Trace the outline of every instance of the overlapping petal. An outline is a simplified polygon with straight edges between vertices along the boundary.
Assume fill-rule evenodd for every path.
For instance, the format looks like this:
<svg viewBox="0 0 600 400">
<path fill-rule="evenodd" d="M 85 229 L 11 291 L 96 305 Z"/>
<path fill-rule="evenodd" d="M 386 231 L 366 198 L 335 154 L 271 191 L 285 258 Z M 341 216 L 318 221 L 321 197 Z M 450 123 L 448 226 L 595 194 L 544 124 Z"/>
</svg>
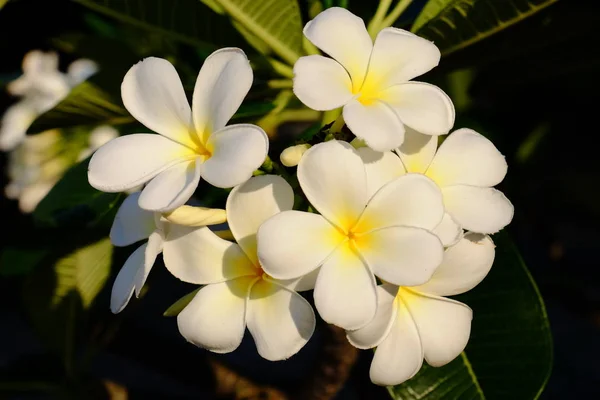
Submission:
<svg viewBox="0 0 600 400">
<path fill-rule="evenodd" d="M 389 182 L 406 173 L 405 169 L 399 157 L 392 152 L 377 152 L 368 147 L 362 147 L 356 150 L 364 163 L 367 176 L 368 196 L 370 198 L 382 187 Z"/>
<path fill-rule="evenodd" d="M 162 252 L 163 246 L 163 238 L 160 231 L 155 231 L 149 236 L 146 248 L 144 252 L 144 261 L 143 266 L 139 268 L 135 276 L 134 283 L 135 293 L 136 297 L 139 297 L 141 291 L 158 255 Z"/>
<path fill-rule="evenodd" d="M 139 247 L 130 255 L 121 269 L 118 273 L 112 288 L 110 307 L 112 312 L 116 314 L 122 311 L 128 303 L 134 292 L 135 286 L 135 279 L 140 268 L 144 268 L 145 261 L 145 253 L 147 246 L 146 242 Z"/>
<path fill-rule="evenodd" d="M 350 343 L 355 347 L 361 349 L 368 349 L 378 346 L 387 336 L 395 320 L 397 312 L 396 295 L 398 290 L 397 286 L 389 284 L 384 284 L 377 287 L 377 310 L 375 316 L 371 322 L 361 329 L 347 332 L 347 337 Z"/>
<path fill-rule="evenodd" d="M 427 170 L 436 153 L 437 148 L 438 138 L 434 136 L 423 134 L 409 127 L 405 127 L 405 139 L 401 146 L 396 150 L 407 172 L 420 173 L 425 173 Z"/>
<path fill-rule="evenodd" d="M 357 99 L 349 102 L 343 107 L 343 117 L 349 129 L 358 137 L 364 140 L 369 147 L 377 151 L 388 151 L 398 147 L 404 141 L 404 125 L 395 111 L 385 102 L 374 99 L 366 102 L 362 102 Z"/>
<path fill-rule="evenodd" d="M 442 243 L 446 247 L 451 246 L 457 243 L 463 236 L 463 230 L 461 226 L 453 220 L 449 213 L 445 213 L 442 220 L 435 228 L 432 232 L 438 236 Z"/>
</svg>

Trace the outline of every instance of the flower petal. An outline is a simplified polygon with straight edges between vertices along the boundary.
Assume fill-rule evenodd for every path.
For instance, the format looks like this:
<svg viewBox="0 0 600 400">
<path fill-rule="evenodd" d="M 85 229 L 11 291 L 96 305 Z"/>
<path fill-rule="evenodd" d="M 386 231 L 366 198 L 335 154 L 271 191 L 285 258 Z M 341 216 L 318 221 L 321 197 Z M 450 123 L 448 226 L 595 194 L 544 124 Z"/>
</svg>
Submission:
<svg viewBox="0 0 600 400">
<path fill-rule="evenodd" d="M 206 142 L 211 133 L 224 128 L 227 123 L 238 109 L 251 87 L 253 79 L 253 73 L 246 55 L 240 48 L 223 48 L 214 52 L 204 61 L 196 81 L 192 101 L 194 125 L 197 133 L 201 138 L 202 144 Z"/>
<path fill-rule="evenodd" d="M 264 222 L 260 227 L 257 234 L 258 248 L 258 257 L 263 268 L 269 275 L 277 279 L 294 279 L 305 275 L 316 269 L 334 250 L 343 239 L 337 230 L 324 218 L 318 214 L 296 211 L 283 211 Z"/>
<path fill-rule="evenodd" d="M 195 284 L 212 284 L 244 276 L 250 276 L 255 275 L 255 267 L 237 244 L 221 239 L 206 227 L 192 227 L 172 224 L 168 227 L 164 245 L 163 256 L 165 265 L 169 272 L 182 281 Z"/>
<path fill-rule="evenodd" d="M 0 150 L 5 151 L 12 150 L 24 140 L 26 136 L 26 132 L 38 115 L 32 103 L 26 100 L 22 100 L 7 108 L 0 120 Z"/>
<path fill-rule="evenodd" d="M 339 63 L 332 59 L 317 55 L 300 57 L 294 65 L 293 91 L 300 101 L 310 108 L 320 111 L 331 110 L 342 106 L 352 99 L 352 82 L 346 70 Z"/>
<path fill-rule="evenodd" d="M 306 24 L 303 31 L 307 39 L 324 52 L 339 62 L 349 73 L 355 90 L 360 89 L 364 80 L 372 50 L 373 44 L 362 19 L 345 9 L 337 7 L 331 7 L 318 14 L 315 18 Z"/>
<path fill-rule="evenodd" d="M 149 134 L 134 134 L 117 138 L 100 147 L 91 158 L 88 168 L 88 181 L 96 189 L 107 192 L 118 192 L 131 189 L 147 182 L 163 171 L 172 166 L 194 157 L 194 153 L 187 148 L 173 141 L 159 135 Z"/>
<path fill-rule="evenodd" d="M 507 171 L 507 164 L 504 157 L 496 148 L 491 141 L 473 130 L 462 128 L 450 134 L 440 147 L 426 173 L 441 186 L 445 186 L 461 184 L 484 187 L 494 186 L 502 181 Z"/>
<path fill-rule="evenodd" d="M 345 105 L 343 109 L 343 117 L 349 129 L 359 138 L 365 141 L 367 145 L 374 150 L 382 152 L 392 150 L 400 146 L 404 139 L 404 126 L 395 111 L 388 105 L 381 101 L 375 100 L 367 104 L 364 104 L 357 100 L 352 100 Z"/>
<path fill-rule="evenodd" d="M 267 155 L 269 144 L 266 133 L 258 126 L 250 124 L 239 124 L 226 127 L 212 134 L 208 141 L 207 146 L 213 155 L 204 162 L 201 176 L 212 185 L 221 188 L 228 188 L 243 183 L 251 177 L 253 172 L 261 166 Z"/>
<path fill-rule="evenodd" d="M 486 188 L 463 185 L 457 185 L 443 188 L 444 203 L 447 211 L 457 223 L 459 223 L 464 229 L 482 233 L 496 233 L 510 223 L 513 217 L 514 211 L 514 207 L 501 191 L 491 188 Z"/>
<path fill-rule="evenodd" d="M 356 220 L 362 212 L 367 202 L 367 188 L 365 166 L 353 147 L 345 142 L 332 140 L 327 142 L 318 144 L 306 151 L 298 166 L 297 175 L 302 190 L 311 204 L 327 219 L 341 228 L 349 228 Z"/>
<path fill-rule="evenodd" d="M 467 292 L 479 284 L 485 277 L 492 267 L 495 255 L 495 246 L 492 240 L 489 236 L 471 232 L 467 232 L 464 236 L 457 244 L 445 250 L 444 259 L 430 280 L 423 285 L 413 288 L 416 291 L 441 296 L 451 296 Z"/>
<path fill-rule="evenodd" d="M 140 122 L 153 131 L 184 145 L 194 148 L 197 140 L 193 135 L 191 110 L 182 84 L 177 72 L 171 63 L 164 59 L 153 57 L 148 57 L 131 67 L 124 78 L 121 87 L 122 100 L 128 111 Z"/>
<path fill-rule="evenodd" d="M 225 282 L 208 285 L 199 290 L 192 300 L 177 317 L 178 328 L 183 337 L 189 342 L 195 345 L 217 353 L 227 353 L 236 349 L 242 341 L 246 325 L 245 320 L 248 294 L 254 278 L 244 277 Z"/>
<path fill-rule="evenodd" d="M 312 290 L 314 289 L 320 268 L 318 268 L 299 278 L 292 279 L 282 280 L 271 278 L 274 282 L 290 290 L 298 292 Z"/>
<path fill-rule="evenodd" d="M 264 358 L 271 361 L 285 360 L 295 354 L 306 344 L 313 334 L 316 322 L 314 312 L 308 302 L 300 295 L 271 282 L 260 280 L 251 289 L 248 305 L 247 320 L 247 326 L 255 342 L 259 354 Z"/>
<path fill-rule="evenodd" d="M 98 72 L 99 68 L 97 63 L 89 59 L 82 59 L 84 58 L 73 61 L 68 67 L 67 73 L 70 85 L 73 87 L 83 82 Z"/>
<path fill-rule="evenodd" d="M 171 211 L 183 205 L 192 196 L 198 185 L 200 180 L 200 173 L 202 165 L 199 161 L 192 160 L 182 162 L 173 166 L 162 172 L 150 181 L 142 191 L 139 200 L 139 204 L 141 208 L 148 210 L 160 212 L 166 212 Z"/>
<path fill-rule="evenodd" d="M 356 150 L 364 163 L 367 175 L 368 197 L 370 198 L 382 187 L 389 182 L 400 176 L 404 175 L 406 172 L 401 160 L 397 155 L 392 152 L 378 152 L 366 147 L 362 147 Z"/>
<path fill-rule="evenodd" d="M 439 237 L 442 243 L 445 247 L 451 246 L 457 243 L 461 239 L 463 235 L 463 231 L 461 226 L 453 220 L 451 216 L 446 212 L 441 222 L 435 228 L 432 232 Z"/>
<path fill-rule="evenodd" d="M 423 349 L 416 326 L 406 306 L 399 298 L 397 303 L 397 314 L 392 326 L 386 338 L 377 346 L 370 370 L 370 377 L 372 382 L 378 385 L 384 385 L 388 386 L 400 384 L 414 376 L 421 368 L 423 361 Z"/>
<path fill-rule="evenodd" d="M 364 233 L 370 230 L 386 227 L 399 225 L 423 228 L 431 230 L 441 222 L 444 214 L 444 208 L 441 191 L 433 181 L 421 174 L 408 174 L 397 178 L 383 186 L 371 199 L 355 228 L 355 232 L 360 232 Z"/>
<path fill-rule="evenodd" d="M 355 242 L 359 251 L 373 271 L 376 276 L 390 283 L 403 286 L 412 286 L 422 284 L 429 280 L 436 269 L 442 261 L 444 253 L 443 245 L 436 235 L 424 229 L 404 226 L 394 226 L 371 231 L 356 238 Z"/>
<path fill-rule="evenodd" d="M 227 223 L 226 212 L 224 209 L 191 206 L 183 205 L 170 212 L 164 213 L 163 217 L 168 221 L 175 224 L 189 226 L 197 227 Z"/>
<path fill-rule="evenodd" d="M 227 219 L 231 231 L 237 242 L 251 261 L 258 265 L 257 246 L 256 235 L 261 224 L 271 217 L 285 210 L 292 210 L 294 201 L 294 194 L 292 188 L 282 177 L 274 175 L 264 175 L 251 178 L 241 185 L 234 188 L 229 195 L 226 203 Z"/>
<path fill-rule="evenodd" d="M 436 153 L 438 138 L 434 136 L 423 134 L 407 126 L 406 127 L 404 143 L 396 150 L 402 161 L 404 166 L 408 172 L 419 173 L 425 173 L 427 170 Z"/>
<path fill-rule="evenodd" d="M 421 133 L 429 135 L 442 135 L 448 133 L 454 124 L 455 114 L 454 106 L 447 94 L 437 87 L 430 84 L 419 82 L 410 82 L 392 86 L 380 93 L 380 100 L 389 105 L 395 112 L 403 123 L 408 126 Z"/>
<path fill-rule="evenodd" d="M 369 349 L 377 346 L 387 337 L 396 317 L 397 310 L 397 306 L 395 301 L 398 287 L 390 284 L 385 284 L 377 286 L 377 310 L 375 316 L 371 322 L 362 328 L 357 330 L 347 332 L 347 337 L 350 343 L 355 347 L 361 349 Z"/>
<path fill-rule="evenodd" d="M 429 71 L 439 64 L 441 55 L 439 49 L 430 41 L 398 28 L 385 28 L 379 32 L 375 40 L 364 87 L 369 88 L 379 88 L 384 89 L 393 85 L 406 82 Z"/>
<path fill-rule="evenodd" d="M 118 210 L 112 225 L 110 233 L 111 243 L 116 246 L 126 246 L 134 243 L 140 240 L 148 238 L 156 228 L 154 217 L 154 213 L 143 209 L 138 206 L 138 200 L 141 192 L 137 192 L 128 196 L 123 202 Z"/>
<path fill-rule="evenodd" d="M 355 330 L 364 327 L 374 318 L 377 307 L 376 282 L 373 274 L 357 252 L 352 248 L 349 242 L 345 242 L 336 249 L 323 264 L 319 273 L 313 294 L 316 308 L 323 320 L 347 330 Z"/>
<path fill-rule="evenodd" d="M 472 315 L 472 310 L 464 304 L 450 299 L 418 293 L 402 287 L 401 292 L 402 299 L 406 304 L 414 320 L 422 342 L 425 360 L 433 367 L 438 367 L 448 363 L 459 356 L 466 346 L 470 335 Z"/>
<path fill-rule="evenodd" d="M 143 267 L 138 269 L 134 279 L 134 285 L 136 297 L 139 297 L 141 291 L 158 255 L 163 251 L 163 237 L 159 231 L 155 231 L 149 236 L 146 248 L 144 252 L 144 262 Z"/>
</svg>

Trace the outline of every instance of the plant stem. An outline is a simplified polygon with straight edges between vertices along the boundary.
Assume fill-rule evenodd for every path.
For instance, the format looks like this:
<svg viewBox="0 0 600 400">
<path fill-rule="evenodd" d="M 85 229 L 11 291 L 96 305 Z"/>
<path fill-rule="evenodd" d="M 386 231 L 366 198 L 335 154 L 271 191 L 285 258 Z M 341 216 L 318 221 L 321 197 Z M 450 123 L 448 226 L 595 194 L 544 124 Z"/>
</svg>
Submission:
<svg viewBox="0 0 600 400">
<path fill-rule="evenodd" d="M 321 54 L 318 48 L 312 43 L 304 36 L 303 37 L 303 48 L 307 55 L 317 55 Z"/>
<path fill-rule="evenodd" d="M 273 80 L 268 80 L 267 84 L 269 88 L 280 89 L 289 89 L 293 87 L 293 83 L 291 79 L 275 79 Z"/>
<path fill-rule="evenodd" d="M 401 0 L 387 16 L 382 22 L 379 29 L 382 29 L 393 25 L 400 16 L 412 2 L 412 0 Z"/>
<path fill-rule="evenodd" d="M 371 20 L 368 25 L 368 32 L 372 39 L 374 39 L 381 28 L 381 24 L 391 4 L 392 0 L 380 0 L 378 7 L 375 14 Z"/>
<path fill-rule="evenodd" d="M 337 134 L 341 132 L 343 127 L 344 127 L 345 123 L 343 116 L 341 113 L 332 125 L 329 130 L 329 133 L 335 137 L 336 135 Z"/>
<path fill-rule="evenodd" d="M 292 68 L 288 65 L 277 60 L 272 58 L 268 58 L 268 61 L 275 71 L 283 77 L 292 79 L 294 76 Z"/>
</svg>

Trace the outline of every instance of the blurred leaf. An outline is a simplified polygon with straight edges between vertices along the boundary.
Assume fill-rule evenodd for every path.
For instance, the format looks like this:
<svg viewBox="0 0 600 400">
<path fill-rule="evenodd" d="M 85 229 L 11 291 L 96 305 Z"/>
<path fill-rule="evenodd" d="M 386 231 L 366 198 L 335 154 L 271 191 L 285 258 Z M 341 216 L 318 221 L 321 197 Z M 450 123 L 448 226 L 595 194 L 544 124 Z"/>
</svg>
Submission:
<svg viewBox="0 0 600 400">
<path fill-rule="evenodd" d="M 417 34 L 435 42 L 445 56 L 473 44 L 525 19 L 557 1 L 558 0 L 518 0 L 504 1 L 482 0 L 429 0 L 415 21 L 411 30 Z"/>
<path fill-rule="evenodd" d="M 546 384 L 552 368 L 552 341 L 548 319 L 543 301 L 536 285 L 523 262 L 516 247 L 504 231 L 495 235 L 496 257 L 493 268 L 483 282 L 473 290 L 456 298 L 473 308 L 473 318 L 470 341 L 464 353 L 446 366 L 435 368 L 425 364 L 416 376 L 403 384 L 387 388 L 393 398 L 405 400 L 416 399 L 481 399 L 494 400 L 498 399 L 525 400 L 538 399 Z"/>
<path fill-rule="evenodd" d="M 34 220 L 38 226 L 51 227 L 89 228 L 99 226 L 109 226 L 123 197 L 121 193 L 103 193 L 90 186 L 87 176 L 87 171 L 89 159 L 87 159 L 69 169 L 61 179 L 38 205 L 33 214 Z"/>
<path fill-rule="evenodd" d="M 266 114 L 275 108 L 275 105 L 271 102 L 256 102 L 252 103 L 243 103 L 238 110 L 231 119 L 245 118 L 256 117 L 262 116 Z"/>
<path fill-rule="evenodd" d="M 36 267 L 44 258 L 48 256 L 51 248 L 38 246 L 29 248 L 5 247 L 0 257 L 0 275 L 5 276 L 19 275 L 28 273 Z"/>
<path fill-rule="evenodd" d="M 1 10 L 4 6 L 8 1 L 9 0 L 0 0 L 0 8 Z"/>
<path fill-rule="evenodd" d="M 262 52 L 266 50 L 265 44 L 276 54 L 292 66 L 303 53 L 302 42 L 302 23 L 300 11 L 297 0 L 265 0 L 261 1 L 249 0 L 199 0 L 207 3 L 217 5 L 229 15 L 240 25 L 244 28 L 240 31 L 252 45 Z"/>
<path fill-rule="evenodd" d="M 125 109 L 115 103 L 107 93 L 90 82 L 83 82 L 75 87 L 64 100 L 63 100 L 52 109 L 38 117 L 27 132 L 30 133 L 38 133 L 46 130 L 79 126 L 93 126 L 103 124 L 114 125 L 132 122 L 134 119 L 129 115 Z"/>
<path fill-rule="evenodd" d="M 170 306 L 163 314 L 163 316 L 168 317 L 173 317 L 178 315 L 192 300 L 197 293 L 201 288 L 201 287 L 189 293 L 182 297 Z"/>
</svg>

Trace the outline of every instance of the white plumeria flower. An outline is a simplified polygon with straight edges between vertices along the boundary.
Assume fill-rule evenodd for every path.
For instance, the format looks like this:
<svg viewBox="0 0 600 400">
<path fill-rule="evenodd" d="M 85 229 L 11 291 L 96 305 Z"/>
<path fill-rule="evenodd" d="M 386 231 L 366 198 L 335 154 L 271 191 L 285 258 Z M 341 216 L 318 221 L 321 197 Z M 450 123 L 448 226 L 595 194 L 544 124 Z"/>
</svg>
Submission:
<svg viewBox="0 0 600 400">
<path fill-rule="evenodd" d="M 346 333 L 349 340 L 355 347 L 362 349 L 377 347 L 370 369 L 370 377 L 373 383 L 380 385 L 397 385 L 413 377 L 420 370 L 424 358 L 430 366 L 438 367 L 447 364 L 455 358 L 464 350 L 470 335 L 472 311 L 466 304 L 440 296 L 448 296 L 463 293 L 473 288 L 485 278 L 493 263 L 495 253 L 493 241 L 487 236 L 468 232 L 457 244 L 447 249 L 442 263 L 427 283 L 416 287 L 400 287 L 387 283 L 377 286 L 378 307 L 376 316 L 366 327 Z"/>
<path fill-rule="evenodd" d="M 425 83 L 408 81 L 427 72 L 439 64 L 440 51 L 434 44 L 407 31 L 395 28 L 384 28 L 377 36 L 373 44 L 362 20 L 345 9 L 333 7 L 322 12 L 305 25 L 304 34 L 312 43 L 333 58 L 316 55 L 301 57 L 294 66 L 293 91 L 304 104 L 315 110 L 330 110 L 343 106 L 343 117 L 350 130 L 358 137 L 365 140 L 368 146 L 378 151 L 387 151 L 399 147 L 403 141 L 405 125 L 430 135 L 440 135 L 448 133 L 454 123 L 455 114 L 454 107 L 449 97 L 438 87 Z"/>
<path fill-rule="evenodd" d="M 78 156 L 78 161 L 82 161 L 91 155 L 95 151 L 102 146 L 115 138 L 119 137 L 119 133 L 114 127 L 107 125 L 102 125 L 93 129 L 90 133 L 88 140 L 88 147 L 81 150 Z"/>
<path fill-rule="evenodd" d="M 444 214 L 441 192 L 430 179 L 419 175 L 401 177 L 387 184 L 371 197 L 367 190 L 367 176 L 364 164 L 354 148 L 345 142 L 332 140 L 314 146 L 305 153 L 299 163 L 297 175 L 302 190 L 312 205 L 322 215 L 297 211 L 285 211 L 267 220 L 258 230 L 259 260 L 268 274 L 279 279 L 292 279 L 319 270 L 314 293 L 316 307 L 323 320 L 346 329 L 357 329 L 367 324 L 373 317 L 377 308 L 375 275 L 389 282 L 409 286 L 422 284 L 430 278 L 443 256 L 443 247 L 438 237 L 429 231 L 439 224 Z"/>
<path fill-rule="evenodd" d="M 153 211 L 167 212 L 183 205 L 191 196 L 197 187 L 201 177 L 212 185 L 222 188 L 232 187 L 246 181 L 265 159 L 268 149 L 268 139 L 262 128 L 249 124 L 225 125 L 239 108 L 252 83 L 253 75 L 247 57 L 241 49 L 225 48 L 215 52 L 207 58 L 199 73 L 194 90 L 192 108 L 190 108 L 183 86 L 173 65 L 166 60 L 152 57 L 144 59 L 129 70 L 122 83 L 122 96 L 125 107 L 139 121 L 158 134 L 135 134 L 120 137 L 101 147 L 90 160 L 88 178 L 92 186 L 105 192 L 119 192 L 146 183 L 139 200 L 142 208 Z"/>
<path fill-rule="evenodd" d="M 262 222 L 279 212 L 292 209 L 294 198 L 292 188 L 279 176 L 265 175 L 252 178 L 245 183 L 233 189 L 228 198 L 226 208 L 228 224 L 237 243 L 232 243 L 218 237 L 207 228 L 184 228 L 179 235 L 174 235 L 165 243 L 164 254 L 165 265 L 177 277 L 186 282 L 205 285 L 178 316 L 178 326 L 181 333 L 189 342 L 217 353 L 226 353 L 235 350 L 241 343 L 246 326 L 253 337 L 260 355 L 269 360 L 280 360 L 288 358 L 300 350 L 311 337 L 315 327 L 315 315 L 309 303 L 293 290 L 308 290 L 314 287 L 314 274 L 292 281 L 285 281 L 274 279 L 264 272 L 257 256 L 257 240 L 256 233 Z"/>
<path fill-rule="evenodd" d="M 514 207 L 504 195 L 493 187 L 502 181 L 507 171 L 507 164 L 504 157 L 496 148 L 490 140 L 470 129 L 463 128 L 455 131 L 437 149 L 437 138 L 407 129 L 405 143 L 395 152 L 378 153 L 364 147 L 357 150 L 367 167 L 369 190 L 373 192 L 390 180 L 405 174 L 423 174 L 433 180 L 441 189 L 444 199 L 446 214 L 442 223 L 436 230 L 445 245 L 450 245 L 459 240 L 463 229 L 483 233 L 496 233 L 511 222 L 514 212 Z"/>
</svg>

